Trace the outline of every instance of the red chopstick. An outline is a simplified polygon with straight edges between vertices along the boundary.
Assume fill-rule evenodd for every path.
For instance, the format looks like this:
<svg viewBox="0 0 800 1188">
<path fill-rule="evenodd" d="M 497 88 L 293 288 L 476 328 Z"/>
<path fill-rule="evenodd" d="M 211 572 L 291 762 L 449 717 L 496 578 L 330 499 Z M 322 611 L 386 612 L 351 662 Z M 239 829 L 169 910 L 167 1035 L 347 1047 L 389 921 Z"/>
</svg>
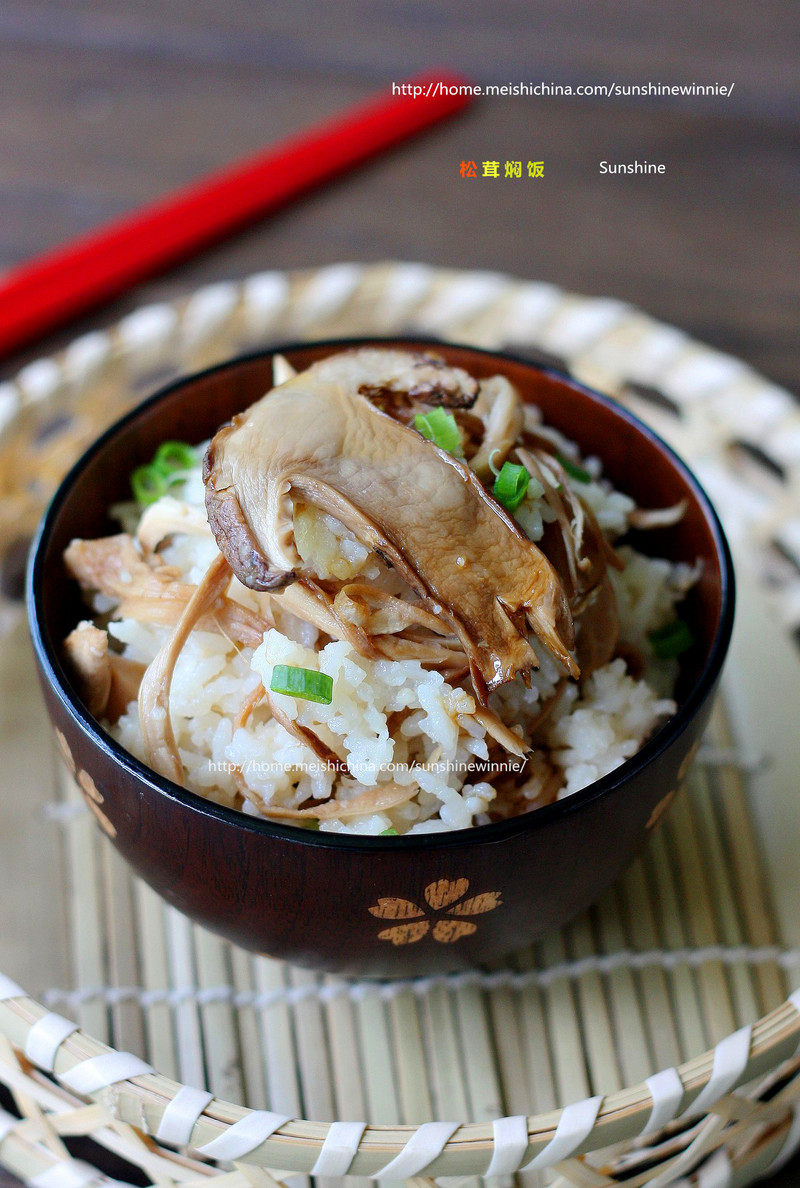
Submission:
<svg viewBox="0 0 800 1188">
<path fill-rule="evenodd" d="M 350 109 L 317 127 L 281 142 L 266 151 L 215 174 L 10 271 L 0 281 L 0 355 L 7 355 L 66 322 L 288 203 L 292 199 L 466 107 L 471 96 L 459 92 L 461 79 L 438 72 L 400 85 L 406 93 L 384 95 Z M 411 87 L 425 88 L 415 95 Z"/>
</svg>

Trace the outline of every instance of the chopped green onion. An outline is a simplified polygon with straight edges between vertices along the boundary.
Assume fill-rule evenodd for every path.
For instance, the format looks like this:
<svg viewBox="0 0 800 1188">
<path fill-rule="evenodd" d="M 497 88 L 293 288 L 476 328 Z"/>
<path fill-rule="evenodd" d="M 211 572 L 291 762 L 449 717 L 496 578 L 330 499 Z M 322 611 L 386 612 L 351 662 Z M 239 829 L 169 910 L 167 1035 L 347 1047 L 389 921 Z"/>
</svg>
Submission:
<svg viewBox="0 0 800 1188">
<path fill-rule="evenodd" d="M 531 476 L 524 466 L 511 463 L 506 461 L 494 482 L 493 493 L 498 502 L 507 510 L 512 513 L 517 509 L 524 499 L 527 492 Z"/>
<path fill-rule="evenodd" d="M 398 832 L 394 827 L 390 827 L 385 830 L 381 832 L 381 836 L 399 836 Z"/>
<path fill-rule="evenodd" d="M 666 659 L 676 657 L 688 650 L 694 644 L 694 637 L 688 625 L 682 619 L 675 619 L 669 623 L 648 633 L 648 638 L 656 656 L 661 659 Z"/>
<path fill-rule="evenodd" d="M 167 491 L 168 481 L 163 474 L 151 464 L 137 467 L 131 475 L 130 481 L 133 494 L 137 502 L 142 505 L 148 505 L 157 501 Z"/>
<path fill-rule="evenodd" d="M 419 413 L 414 416 L 414 427 L 426 438 L 445 451 L 455 454 L 461 454 L 461 436 L 453 414 L 445 411 L 440 405 L 425 414 Z"/>
<path fill-rule="evenodd" d="M 320 822 L 318 818 L 312 818 L 307 818 L 303 826 L 308 830 L 313 831 L 319 831 L 320 827 Z"/>
<path fill-rule="evenodd" d="M 196 465 L 197 458 L 195 450 L 189 444 L 179 441 L 165 441 L 158 448 L 155 454 L 152 465 L 167 477 L 173 472 L 191 469 Z"/>
<path fill-rule="evenodd" d="M 333 679 L 329 675 L 312 670 L 288 665 L 276 665 L 273 670 L 270 686 L 271 691 L 323 704 L 332 704 Z"/>
<path fill-rule="evenodd" d="M 583 483 L 589 483 L 593 480 L 591 474 L 585 469 L 559 453 L 556 456 L 564 471 L 571 477 L 577 481 Z"/>
</svg>

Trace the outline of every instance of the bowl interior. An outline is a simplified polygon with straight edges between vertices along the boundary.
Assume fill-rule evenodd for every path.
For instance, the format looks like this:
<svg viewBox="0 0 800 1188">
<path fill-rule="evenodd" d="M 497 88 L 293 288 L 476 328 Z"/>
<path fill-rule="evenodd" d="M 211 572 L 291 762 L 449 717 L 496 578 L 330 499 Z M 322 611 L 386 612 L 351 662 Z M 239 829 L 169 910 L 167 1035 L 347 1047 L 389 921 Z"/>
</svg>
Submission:
<svg viewBox="0 0 800 1188">
<path fill-rule="evenodd" d="M 685 498 L 688 506 L 684 518 L 673 527 L 640 533 L 636 545 L 648 554 L 689 562 L 702 560 L 702 575 L 681 610 L 695 633 L 696 645 L 686 655 L 677 692 L 679 703 L 691 696 L 708 667 L 712 652 L 725 647 L 731 608 L 730 560 L 715 514 L 689 472 L 656 436 L 618 405 L 559 375 L 519 360 L 470 348 L 436 344 L 439 353 L 479 378 L 502 372 L 517 386 L 525 399 L 540 405 L 545 421 L 578 443 L 584 455 L 600 456 L 606 477 L 643 507 L 664 507 Z M 38 550 L 35 569 L 38 601 L 38 628 L 59 680 L 69 687 L 69 676 L 57 660 L 64 637 L 87 612 L 76 584 L 67 575 L 61 556 L 73 537 L 92 538 L 120 530 L 106 510 L 113 503 L 130 499 L 129 476 L 134 467 L 149 460 L 161 441 L 172 438 L 198 444 L 211 436 L 222 423 L 257 400 L 271 385 L 271 353 L 239 359 L 181 381 L 141 405 L 105 434 L 75 467 L 56 496 Z M 288 348 L 282 352 L 299 369 L 351 343 L 338 342 Z M 404 346 L 432 346 L 415 340 L 390 340 Z"/>
</svg>

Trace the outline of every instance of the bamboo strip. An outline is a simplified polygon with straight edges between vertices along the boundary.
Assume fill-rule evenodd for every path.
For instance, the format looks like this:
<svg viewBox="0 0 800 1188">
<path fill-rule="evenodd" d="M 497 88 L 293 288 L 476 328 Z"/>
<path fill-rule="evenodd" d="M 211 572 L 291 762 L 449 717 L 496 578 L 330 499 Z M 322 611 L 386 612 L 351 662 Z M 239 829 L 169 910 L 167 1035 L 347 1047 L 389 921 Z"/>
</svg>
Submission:
<svg viewBox="0 0 800 1188">
<path fill-rule="evenodd" d="M 671 843 L 671 851 L 682 889 L 680 902 L 686 922 L 688 938 L 693 946 L 716 945 L 719 940 L 708 883 L 708 875 L 704 867 L 693 824 L 690 797 L 679 797 L 665 824 Z M 729 983 L 724 965 L 719 961 L 710 961 L 695 970 L 700 1000 L 705 1019 L 710 1043 L 715 1043 L 737 1028 Z M 690 775 L 687 780 L 687 787 L 691 795 L 697 795 L 695 777 Z"/>
<path fill-rule="evenodd" d="M 196 987 L 196 976 L 192 940 L 192 924 L 175 909 L 165 905 L 166 924 L 169 948 L 171 985 L 178 997 L 174 1009 L 177 1054 L 181 1081 L 193 1087 L 204 1088 L 206 1084 L 206 1076 L 201 1029 L 196 998 L 180 996 L 184 990 L 191 991 Z"/>
<path fill-rule="evenodd" d="M 591 971 L 577 977 L 574 982 L 574 993 L 591 1091 L 596 1092 L 599 1086 L 611 1092 L 618 1090 L 622 1084 L 609 1009 L 602 979 L 598 972 Z M 593 933 L 591 913 L 586 913 L 563 931 L 568 954 L 573 960 L 595 955 L 598 951 Z"/>
<path fill-rule="evenodd" d="M 505 1111 L 512 1114 L 527 1112 L 529 1105 L 518 1017 L 513 993 L 510 989 L 500 988 L 488 995 L 488 1006 L 491 1022 L 491 1032 L 499 1066 L 499 1073 Z"/>
<path fill-rule="evenodd" d="M 390 1124 L 400 1116 L 400 1107 L 389 1019 L 380 999 L 374 996 L 366 996 L 355 1006 L 360 1039 L 360 1048 L 364 1062 L 364 1087 L 367 1106 L 367 1121 L 378 1124 Z"/>
<path fill-rule="evenodd" d="M 114 987 L 123 988 L 140 985 L 140 977 L 137 946 L 137 927 L 131 877 L 128 867 L 104 837 L 101 844 L 101 859 L 105 912 L 105 926 L 108 957 L 109 984 Z M 112 1004 L 110 1009 L 111 1041 L 114 1047 L 127 1051 L 139 1052 L 144 1049 L 144 1029 L 141 1006 L 138 1001 L 129 998 Z"/>
<path fill-rule="evenodd" d="M 649 849 L 644 855 L 660 940 L 666 949 L 683 949 L 687 943 L 674 878 L 667 851 L 667 838 L 664 828 L 654 830 Z M 685 963 L 680 963 L 671 972 L 670 981 L 672 986 L 676 1025 L 680 1041 L 682 1055 L 687 1058 L 710 1042 L 706 1034 L 698 997 L 698 990 L 691 968 Z"/>
<path fill-rule="evenodd" d="M 69 909 L 66 879 L 67 856 L 62 821 L 63 806 L 54 801 L 57 773 L 63 759 L 49 743 L 52 734 L 42 700 L 39 682 L 32 666 L 30 636 L 22 621 L 11 627 L 12 614 L 22 618 L 21 606 L 9 614 L 0 594 L 0 749 L 0 868 L 3 874 L 0 901 L 0 968 L 13 970 L 16 977 L 38 992 L 51 985 L 70 983 Z M 4 486 L 8 478 L 0 449 L 0 486 Z M 0 402 L 7 412 L 10 385 L 5 384 Z M 12 540 L 0 530 L 0 550 Z M 17 523 L 15 528 L 24 533 L 25 526 Z"/>
<path fill-rule="evenodd" d="M 298 1070 L 301 1087 L 303 1116 L 322 1121 L 332 1121 L 336 1119 L 328 1040 L 322 1006 L 318 999 L 310 997 L 297 1003 L 293 1008 Z M 296 987 L 318 984 L 318 976 L 310 971 L 288 967 L 288 984 Z M 318 1188 L 335 1188 L 335 1181 L 327 1177 L 319 1177 L 314 1179 Z"/>
<path fill-rule="evenodd" d="M 610 972 L 605 978 L 612 1020 L 612 1033 L 615 1038 L 622 1085 L 641 1082 L 654 1071 L 648 1049 L 647 1033 L 644 1018 L 645 1008 L 639 995 L 636 982 L 630 969 L 619 968 Z M 599 902 L 592 913 L 598 931 L 600 950 L 609 953 L 623 949 L 625 942 L 622 926 L 622 905 L 616 888 L 612 888 Z M 601 1088 L 605 1082 L 595 1082 Z"/>
<path fill-rule="evenodd" d="M 522 1080 L 515 1106 L 507 1104 L 506 1108 L 509 1113 L 545 1112 L 557 1107 L 558 1099 L 548 1038 L 542 993 L 535 987 L 530 987 L 517 994 L 517 1015 L 521 1043 L 520 1048 L 522 1072 Z M 516 1176 L 521 1188 L 542 1188 L 547 1178 L 545 1172 L 531 1171 Z M 536 948 L 531 946 L 515 955 L 515 965 L 521 971 L 536 969 Z"/>
<path fill-rule="evenodd" d="M 335 1117 L 344 1121 L 362 1121 L 368 1117 L 361 1072 L 362 1063 L 353 1004 L 344 994 L 333 997 L 325 1007 L 326 1026 L 330 1048 L 331 1081 L 335 1103 Z M 365 1178 L 350 1177 L 347 1184 L 353 1188 L 370 1188 L 370 1181 Z M 338 979 L 327 977 L 323 980 L 326 987 L 335 988 L 341 984 Z M 402 1121 L 409 1121 L 408 1117 L 402 1117 Z"/>
<path fill-rule="evenodd" d="M 591 1095 L 580 1031 L 580 1023 L 575 1007 L 572 987 L 568 979 L 564 977 L 556 980 L 543 993 L 559 1102 L 577 1101 Z M 566 956 L 562 934 L 553 934 L 541 942 L 537 948 L 542 965 L 553 965 L 563 962 Z"/>
<path fill-rule="evenodd" d="M 719 939 L 724 944 L 733 946 L 741 944 L 749 939 L 743 934 L 730 881 L 728 861 L 717 826 L 713 802 L 713 791 L 710 773 L 701 765 L 697 765 L 693 775 L 695 794 L 690 801 L 691 815 L 695 826 L 697 845 L 707 877 Z M 738 1025 L 754 1021 L 760 1014 L 757 991 L 752 969 L 746 962 L 728 965 L 727 972 L 730 983 L 735 1018 Z M 741 894 L 746 895 L 749 888 L 744 886 L 739 889 Z"/>
<path fill-rule="evenodd" d="M 400 1106 L 400 1116 L 405 1123 L 433 1120 L 434 1110 L 428 1078 L 428 1065 L 418 1000 L 411 990 L 394 995 L 387 1006 L 394 1052 L 396 1056 L 398 1093 Z"/>
<path fill-rule="evenodd" d="M 74 986 L 83 991 L 106 985 L 106 973 L 104 957 L 104 926 L 97 849 L 99 834 L 93 818 L 86 808 L 80 791 L 65 769 L 59 766 L 59 781 L 63 802 L 74 813 L 67 818 L 66 829 L 71 927 L 71 942 Z M 109 1034 L 108 1012 L 104 1000 L 87 998 L 80 1003 L 76 1018 L 81 1027 L 102 1042 L 107 1042 Z"/>
<path fill-rule="evenodd" d="M 332 1121 L 336 1118 L 329 1068 L 328 1041 L 322 1007 L 318 999 L 308 997 L 295 1004 L 293 1010 L 299 1069 L 304 1106 L 306 1115 L 324 1121 Z M 290 986 L 298 987 L 317 984 L 317 975 L 307 970 L 289 967 L 288 978 Z"/>
<path fill-rule="evenodd" d="M 169 985 L 169 966 L 163 902 L 151 888 L 140 879 L 133 879 L 137 903 L 139 963 L 142 990 L 146 991 L 160 991 Z M 145 1053 L 149 1062 L 169 1079 L 177 1079 L 176 1045 L 172 1009 L 167 1002 L 152 1002 L 143 1010 L 145 1034 Z"/>
<path fill-rule="evenodd" d="M 485 1121 L 502 1116 L 504 1112 L 502 1093 L 483 993 L 477 987 L 465 987 L 453 991 L 453 1008 L 456 1016 L 460 1050 L 462 1055 L 464 1081 L 468 1104 L 467 1116 L 473 1121 Z"/>
<path fill-rule="evenodd" d="M 717 769 L 715 808 L 722 823 L 732 870 L 733 898 L 743 920 L 744 933 L 752 944 L 759 946 L 775 943 L 778 934 L 765 872 L 748 804 L 745 778 L 732 764 Z M 786 993 L 786 977 L 774 963 L 763 963 L 754 968 L 760 999 L 760 1013 L 771 1010 L 782 1001 Z M 732 748 L 736 742 L 723 698 L 718 697 L 713 716 L 714 731 L 722 747 Z M 740 887 L 748 887 L 746 896 L 736 893 Z"/>
<path fill-rule="evenodd" d="M 460 1036 L 454 1012 L 455 1006 L 451 992 L 439 986 L 430 992 L 425 999 L 426 1046 L 429 1069 L 428 1076 L 432 1093 L 435 1120 L 452 1121 L 472 1117 L 466 1086 L 466 1080 L 463 1059 L 466 1055 L 463 1045 L 467 1037 Z M 478 1188 L 479 1181 L 473 1177 L 464 1180 L 464 1188 Z"/>
<path fill-rule="evenodd" d="M 430 1084 L 433 1098 L 434 1116 L 435 1120 L 449 1120 L 468 1117 L 468 1109 L 464 1087 L 464 1079 L 459 1049 L 459 1040 L 451 1007 L 450 991 L 438 986 L 426 996 L 424 1013 Z"/>
<path fill-rule="evenodd" d="M 558 1103 L 551 1053 L 549 1047 L 542 993 L 537 987 L 530 987 L 521 991 L 518 998 L 518 1008 L 527 1093 L 528 1111 L 533 1112 L 546 1112 L 556 1107 Z M 516 966 L 521 972 L 536 968 L 535 947 L 529 947 L 516 955 Z"/>
<path fill-rule="evenodd" d="M 268 1107 L 272 1111 L 297 1116 L 301 1115 L 301 1095 L 297 1072 L 297 1066 L 291 1013 L 285 1002 L 276 1001 L 259 1009 L 259 1025 L 263 1055 Z M 253 961 L 255 973 L 255 982 L 258 993 L 265 994 L 284 985 L 284 967 L 281 963 L 265 957 L 255 957 Z"/>
<path fill-rule="evenodd" d="M 292 1013 L 285 1002 L 276 1001 L 258 1011 L 268 1106 L 270 1110 L 293 1117 L 302 1117 L 302 1099 Z M 267 957 L 255 957 L 254 962 L 256 987 L 259 993 L 265 994 L 272 990 L 285 987 L 286 971 L 283 964 Z M 310 1182 L 306 1176 L 297 1180 L 298 1188 L 305 1188 Z"/>
<path fill-rule="evenodd" d="M 239 1035 L 244 1098 L 243 1103 L 255 1109 L 266 1109 L 267 1100 L 263 1061 L 260 1049 L 260 1038 L 258 1017 L 255 1007 L 241 1000 L 236 1006 L 236 1019 Z M 232 982 L 234 993 L 244 1001 L 255 993 L 251 955 L 235 946 L 230 946 L 230 956 L 232 971 Z"/>
<path fill-rule="evenodd" d="M 245 1101 L 237 1016 L 229 999 L 202 1003 L 199 1012 L 206 1076 L 206 1085 L 209 1091 L 228 1100 Z M 192 931 L 194 946 L 197 983 L 200 990 L 232 987 L 231 946 L 196 925 Z"/>
<path fill-rule="evenodd" d="M 681 1050 L 676 1029 L 668 979 L 664 970 L 654 966 L 635 973 L 640 999 L 646 1006 L 646 1020 L 648 1031 L 648 1049 L 651 1054 L 652 1068 L 661 1069 L 673 1066 L 691 1053 Z M 627 941 L 637 951 L 653 950 L 659 945 L 659 939 L 649 885 L 643 859 L 638 859 L 618 883 L 620 907 Z"/>
</svg>

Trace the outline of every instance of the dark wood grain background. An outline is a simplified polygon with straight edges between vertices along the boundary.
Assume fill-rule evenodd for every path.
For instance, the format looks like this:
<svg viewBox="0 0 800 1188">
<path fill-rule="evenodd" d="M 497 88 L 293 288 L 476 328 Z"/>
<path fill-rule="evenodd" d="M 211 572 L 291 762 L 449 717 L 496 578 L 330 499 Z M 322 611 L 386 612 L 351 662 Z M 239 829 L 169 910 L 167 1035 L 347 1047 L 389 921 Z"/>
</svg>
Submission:
<svg viewBox="0 0 800 1188">
<path fill-rule="evenodd" d="M 354 0 L 322 5 L 234 0 L 4 0 L 0 10 L 0 263 L 7 267 L 57 243 L 424 68 L 448 66 L 479 82 L 734 82 L 732 97 L 669 99 L 489 98 L 477 101 L 469 112 L 110 306 L 0 368 L 9 375 L 21 362 L 148 300 L 184 293 L 198 284 L 269 267 L 298 267 L 342 260 L 415 259 L 443 265 L 493 269 L 624 299 L 747 361 L 779 383 L 799 391 L 800 187 L 799 21 L 795 0 L 710 0 L 654 5 L 648 0 L 473 2 L 454 0 Z M 542 180 L 461 179 L 463 160 L 545 160 Z M 666 164 L 665 176 L 602 177 L 599 160 L 628 161 L 636 157 Z M 786 1186 L 800 1182 L 800 1165 L 792 1165 L 776 1181 Z"/>
</svg>

